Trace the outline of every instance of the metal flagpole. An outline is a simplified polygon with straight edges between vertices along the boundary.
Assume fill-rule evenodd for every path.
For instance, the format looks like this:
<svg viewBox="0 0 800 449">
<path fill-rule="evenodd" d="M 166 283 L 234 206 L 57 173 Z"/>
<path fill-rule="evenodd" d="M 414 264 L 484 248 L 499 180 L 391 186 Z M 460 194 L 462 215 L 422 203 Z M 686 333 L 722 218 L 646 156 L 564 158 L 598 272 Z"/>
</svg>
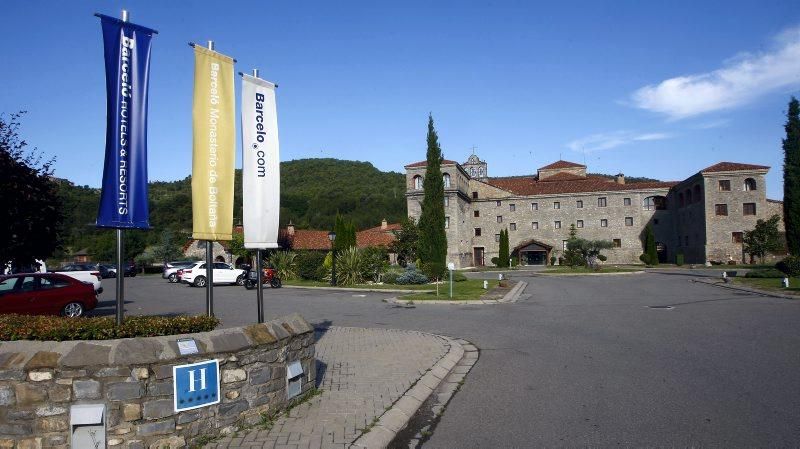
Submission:
<svg viewBox="0 0 800 449">
<path fill-rule="evenodd" d="M 116 231 L 116 261 L 117 265 L 116 278 L 116 325 L 120 327 L 123 323 L 124 317 L 124 268 L 123 264 L 124 258 L 124 238 L 123 230 L 119 228 Z M 122 10 L 121 19 L 124 23 L 129 21 L 129 12 L 126 10 Z"/>
<path fill-rule="evenodd" d="M 263 279 L 262 272 L 263 274 L 262 261 L 262 249 L 257 249 L 257 317 L 258 323 L 264 323 L 264 311 L 263 288 Z M 253 69 L 253 77 L 258 79 L 259 73 L 259 69 Z"/>
<path fill-rule="evenodd" d="M 213 241 L 209 240 L 206 243 L 206 302 L 207 316 L 214 316 L 213 291 Z M 208 49 L 214 51 L 214 42 L 210 40 L 208 42 Z"/>
</svg>

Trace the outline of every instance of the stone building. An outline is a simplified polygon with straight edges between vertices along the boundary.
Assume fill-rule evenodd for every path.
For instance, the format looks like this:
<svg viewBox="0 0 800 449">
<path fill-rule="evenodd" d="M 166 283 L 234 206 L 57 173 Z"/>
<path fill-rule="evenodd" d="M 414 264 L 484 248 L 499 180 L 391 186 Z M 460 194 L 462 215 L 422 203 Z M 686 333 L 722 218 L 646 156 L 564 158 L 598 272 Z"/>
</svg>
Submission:
<svg viewBox="0 0 800 449">
<path fill-rule="evenodd" d="M 655 235 L 660 261 L 674 262 L 677 254 L 683 254 L 686 263 L 745 261 L 741 241 L 743 231 L 753 229 L 757 219 L 766 219 L 776 213 L 781 215 L 781 203 L 766 199 L 765 176 L 770 167 L 758 165 L 722 162 L 702 170 L 683 181 L 667 182 L 626 182 L 623 173 L 613 178 L 587 174 L 585 165 L 561 160 L 540 168 L 535 175 L 508 177 L 488 177 L 488 165 L 474 154 L 463 165 L 449 159 L 442 162 L 446 235 L 448 240 L 448 261 L 459 267 L 487 265 L 498 254 L 500 230 L 508 228 L 511 256 L 524 265 L 544 264 L 563 253 L 571 225 L 575 225 L 580 238 L 611 240 L 615 247 L 604 252 L 610 263 L 640 263 L 639 256 L 643 253 L 642 234 L 647 225 L 651 224 Z M 418 220 L 421 212 L 426 161 L 406 165 L 408 216 Z"/>
</svg>

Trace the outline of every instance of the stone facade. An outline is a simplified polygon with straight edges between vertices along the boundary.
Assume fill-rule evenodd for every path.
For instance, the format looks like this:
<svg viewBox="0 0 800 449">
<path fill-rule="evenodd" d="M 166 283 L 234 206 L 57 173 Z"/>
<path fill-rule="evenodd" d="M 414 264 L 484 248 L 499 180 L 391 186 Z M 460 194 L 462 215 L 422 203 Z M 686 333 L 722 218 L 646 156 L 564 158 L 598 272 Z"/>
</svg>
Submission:
<svg viewBox="0 0 800 449">
<path fill-rule="evenodd" d="M 38 342 L 26 341 L 4 342 L 0 350 L 0 448 L 70 448 L 70 406 L 77 404 L 105 404 L 108 448 L 133 449 L 155 448 L 174 449 L 190 446 L 202 436 L 213 436 L 234 431 L 238 424 L 255 424 L 261 419 L 261 413 L 280 411 L 288 405 L 286 371 L 288 362 L 301 361 L 304 373 L 301 391 L 306 392 L 315 386 L 314 329 L 297 314 L 263 324 L 189 335 L 98 341 Z M 174 413 L 172 366 L 203 361 L 217 359 L 220 365 L 220 404 Z M 176 343 L 178 336 L 195 338 L 200 354 L 180 357 Z"/>
<path fill-rule="evenodd" d="M 681 182 L 645 182 L 627 183 L 622 173 L 611 179 L 586 174 L 585 165 L 562 161 L 540 168 L 536 175 L 500 178 L 479 178 L 471 176 L 464 166 L 474 167 L 478 162 L 487 170 L 486 164 L 474 155 L 464 164 L 444 160 L 441 171 L 445 177 L 445 210 L 448 245 L 448 261 L 459 267 L 491 264 L 491 258 L 498 256 L 500 231 L 508 228 L 511 256 L 523 264 L 542 264 L 562 254 L 571 226 L 575 224 L 580 238 L 612 240 L 616 247 L 604 251 L 609 263 L 640 263 L 643 231 L 648 224 L 652 226 L 658 246 L 660 260 L 674 263 L 677 254 L 683 254 L 686 263 L 703 263 L 707 261 L 743 261 L 742 245 L 734 233 L 752 229 L 757 219 L 766 219 L 774 213 L 781 215 L 781 203 L 765 199 L 765 176 L 769 167 L 724 162 L 707 168 Z M 408 216 L 416 219 L 420 217 L 423 195 L 421 179 L 425 176 L 425 162 L 406 165 Z M 726 209 L 728 215 L 717 215 L 715 211 Z M 687 190 L 691 191 L 692 201 L 686 201 Z"/>
</svg>

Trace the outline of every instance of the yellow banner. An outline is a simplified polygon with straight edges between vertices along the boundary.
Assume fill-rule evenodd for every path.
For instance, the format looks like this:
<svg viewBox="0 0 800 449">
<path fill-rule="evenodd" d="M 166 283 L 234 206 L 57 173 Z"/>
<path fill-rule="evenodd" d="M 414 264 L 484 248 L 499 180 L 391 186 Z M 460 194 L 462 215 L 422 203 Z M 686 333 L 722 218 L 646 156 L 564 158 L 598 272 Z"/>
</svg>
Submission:
<svg viewBox="0 0 800 449">
<path fill-rule="evenodd" d="M 229 57 L 196 45 L 195 50 L 195 62 L 193 108 L 193 150 L 192 183 L 193 237 L 197 240 L 208 240 L 215 241 L 232 239 L 234 189 L 235 150 L 235 105 L 233 59 Z"/>
</svg>

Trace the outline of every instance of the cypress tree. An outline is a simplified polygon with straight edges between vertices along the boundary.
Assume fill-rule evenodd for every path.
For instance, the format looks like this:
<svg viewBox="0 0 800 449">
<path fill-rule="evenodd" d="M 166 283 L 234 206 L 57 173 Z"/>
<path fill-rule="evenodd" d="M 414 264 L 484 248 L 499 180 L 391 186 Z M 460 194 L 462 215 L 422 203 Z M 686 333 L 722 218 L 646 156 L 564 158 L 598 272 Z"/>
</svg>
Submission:
<svg viewBox="0 0 800 449">
<path fill-rule="evenodd" d="M 444 203 L 444 193 L 443 176 L 441 170 L 442 154 L 432 116 L 429 115 L 427 139 L 426 170 L 423 182 L 424 197 L 421 207 L 421 213 L 419 221 L 419 239 L 418 254 L 427 275 L 432 278 L 441 278 L 444 273 L 447 248 L 447 243 L 445 230 Z"/>
<path fill-rule="evenodd" d="M 355 225 L 352 220 L 348 220 L 339 214 L 337 213 L 335 220 L 334 231 L 336 234 L 336 239 L 334 243 L 336 250 L 340 252 L 356 245 L 356 234 Z"/>
<path fill-rule="evenodd" d="M 509 239 L 508 230 L 506 229 L 500 231 L 499 254 L 498 256 L 499 260 L 499 267 L 509 267 Z"/>
<path fill-rule="evenodd" d="M 784 154 L 784 191 L 783 206 L 787 245 L 790 255 L 800 256 L 800 106 L 796 98 L 792 96 L 787 113 L 787 121 L 785 125 L 786 138 L 782 142 Z"/>
<path fill-rule="evenodd" d="M 653 231 L 652 226 L 648 224 L 645 230 L 646 235 L 645 244 L 646 264 L 651 265 L 658 265 L 659 263 L 655 239 Z"/>
</svg>

